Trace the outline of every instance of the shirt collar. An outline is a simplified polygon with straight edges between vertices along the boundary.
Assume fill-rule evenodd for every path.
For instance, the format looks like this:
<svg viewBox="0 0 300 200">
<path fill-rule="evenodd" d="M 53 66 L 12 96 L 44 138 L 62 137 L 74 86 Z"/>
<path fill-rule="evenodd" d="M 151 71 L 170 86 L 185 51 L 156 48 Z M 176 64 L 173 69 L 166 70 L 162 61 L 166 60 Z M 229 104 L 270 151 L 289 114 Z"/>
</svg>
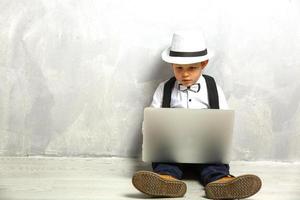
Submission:
<svg viewBox="0 0 300 200">
<path fill-rule="evenodd" d="M 200 85 L 203 85 L 203 82 L 205 82 L 205 80 L 202 74 L 201 74 L 197 81 L 196 82 L 196 83 L 200 83 Z"/>
</svg>

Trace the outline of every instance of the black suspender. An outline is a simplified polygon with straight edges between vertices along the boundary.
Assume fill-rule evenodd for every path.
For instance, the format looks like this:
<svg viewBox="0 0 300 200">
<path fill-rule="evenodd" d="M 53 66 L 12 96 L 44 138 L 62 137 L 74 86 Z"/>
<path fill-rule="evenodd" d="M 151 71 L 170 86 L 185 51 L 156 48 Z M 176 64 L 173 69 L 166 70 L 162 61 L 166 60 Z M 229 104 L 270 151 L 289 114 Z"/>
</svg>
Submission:
<svg viewBox="0 0 300 200">
<path fill-rule="evenodd" d="M 177 78 L 173 77 L 167 81 L 164 86 L 163 95 L 163 100 L 162 107 L 165 108 L 169 108 L 170 106 L 171 98 L 172 90 L 174 86 L 176 79 Z"/>
<path fill-rule="evenodd" d="M 202 74 L 205 79 L 207 87 L 208 94 L 208 98 L 210 109 L 219 109 L 219 100 L 218 96 L 217 87 L 214 78 L 210 76 Z M 176 79 L 177 78 L 173 77 L 167 81 L 164 86 L 163 95 L 163 100 L 162 107 L 165 108 L 170 108 L 172 90 L 174 86 Z"/>
<path fill-rule="evenodd" d="M 219 109 L 219 100 L 217 88 L 216 83 L 213 77 L 207 75 L 203 75 L 204 79 L 205 77 L 207 88 L 208 93 L 208 97 L 210 108 L 211 109 Z"/>
</svg>

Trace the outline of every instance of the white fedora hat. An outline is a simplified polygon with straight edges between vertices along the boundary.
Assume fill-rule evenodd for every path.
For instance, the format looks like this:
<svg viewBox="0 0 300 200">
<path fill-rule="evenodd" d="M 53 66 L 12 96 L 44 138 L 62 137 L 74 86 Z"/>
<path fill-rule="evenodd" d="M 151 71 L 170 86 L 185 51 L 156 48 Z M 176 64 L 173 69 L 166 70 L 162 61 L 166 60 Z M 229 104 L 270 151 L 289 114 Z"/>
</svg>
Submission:
<svg viewBox="0 0 300 200">
<path fill-rule="evenodd" d="M 161 55 L 163 60 L 168 63 L 181 64 L 189 64 L 201 62 L 210 59 L 212 55 L 211 52 L 209 54 L 208 52 L 203 35 L 201 31 L 178 31 L 180 32 L 175 32 L 173 35 L 172 42 L 171 46 L 164 50 Z"/>
</svg>

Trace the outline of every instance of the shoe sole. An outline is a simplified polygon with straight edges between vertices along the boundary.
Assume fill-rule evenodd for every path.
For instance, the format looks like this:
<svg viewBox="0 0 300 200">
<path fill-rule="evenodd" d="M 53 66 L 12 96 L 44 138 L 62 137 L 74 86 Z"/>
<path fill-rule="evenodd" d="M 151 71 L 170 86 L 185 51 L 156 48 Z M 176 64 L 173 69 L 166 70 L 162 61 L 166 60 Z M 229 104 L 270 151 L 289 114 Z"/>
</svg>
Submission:
<svg viewBox="0 0 300 200">
<path fill-rule="evenodd" d="M 224 183 L 213 183 L 213 182 L 206 185 L 205 190 L 207 198 L 214 199 L 240 199 L 249 197 L 255 194 L 260 190 L 262 183 L 259 177 L 258 177 L 254 175 L 244 175 L 238 177 L 231 181 Z"/>
<path fill-rule="evenodd" d="M 135 188 L 142 192 L 150 196 L 157 197 L 183 197 L 186 192 L 187 188 L 186 184 L 182 181 L 178 180 L 166 180 L 162 178 L 157 174 L 153 172 L 147 171 L 140 171 L 135 173 L 132 179 L 132 182 Z"/>
</svg>

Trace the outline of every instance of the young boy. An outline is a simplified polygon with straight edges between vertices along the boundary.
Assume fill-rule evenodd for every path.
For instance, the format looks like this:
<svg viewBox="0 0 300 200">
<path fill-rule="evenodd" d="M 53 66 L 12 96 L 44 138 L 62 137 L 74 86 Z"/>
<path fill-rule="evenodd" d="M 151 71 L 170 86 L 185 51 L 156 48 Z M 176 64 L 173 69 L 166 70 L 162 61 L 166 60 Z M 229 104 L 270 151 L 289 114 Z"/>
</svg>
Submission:
<svg viewBox="0 0 300 200">
<path fill-rule="evenodd" d="M 175 77 L 161 83 L 156 90 L 153 99 L 151 106 L 154 107 L 190 108 L 209 109 L 228 109 L 227 103 L 225 97 L 221 88 L 217 85 L 212 77 L 202 74 L 202 70 L 206 67 L 211 56 L 207 50 L 204 39 L 201 32 L 178 32 L 173 34 L 171 47 L 162 52 L 162 59 L 167 62 L 171 63 Z M 183 169 L 194 170 L 198 173 L 200 183 L 205 187 L 205 191 L 207 198 L 214 199 L 237 199 L 246 198 L 253 195 L 259 191 L 261 187 L 261 182 L 260 178 L 254 175 L 245 175 L 236 177 L 230 174 L 228 164 L 192 164 L 170 163 L 152 163 L 153 172 L 147 171 L 140 171 L 135 173 L 132 179 L 133 185 L 140 191 L 148 195 L 155 197 L 183 197 L 187 188 L 186 184 L 182 181 Z"/>
</svg>

